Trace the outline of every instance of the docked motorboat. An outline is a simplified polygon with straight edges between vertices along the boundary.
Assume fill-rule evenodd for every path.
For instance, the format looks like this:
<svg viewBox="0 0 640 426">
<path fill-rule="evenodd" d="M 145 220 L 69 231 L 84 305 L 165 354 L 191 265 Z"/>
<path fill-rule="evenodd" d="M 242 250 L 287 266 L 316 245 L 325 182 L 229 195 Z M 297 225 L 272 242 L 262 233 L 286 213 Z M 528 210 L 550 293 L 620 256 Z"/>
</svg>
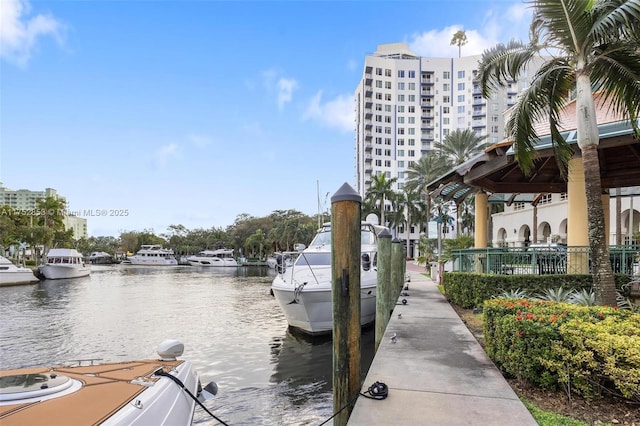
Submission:
<svg viewBox="0 0 640 426">
<path fill-rule="evenodd" d="M 174 266 L 179 264 L 172 249 L 164 249 L 161 245 L 157 245 L 142 245 L 140 250 L 135 255 L 128 257 L 131 265 L 165 266 Z"/>
<path fill-rule="evenodd" d="M 53 248 L 48 251 L 45 263 L 38 268 L 40 273 L 47 279 L 63 279 L 83 277 L 88 276 L 91 271 L 90 266 L 86 264 L 82 255 L 76 249 L 62 248 Z"/>
<path fill-rule="evenodd" d="M 319 230 L 308 248 L 302 249 L 292 267 L 282 267 L 273 281 L 271 289 L 281 308 L 290 326 L 307 334 L 314 335 L 331 333 L 333 329 L 331 246 L 331 224 L 324 224 Z M 365 326 L 374 322 L 376 314 L 377 256 L 377 234 L 383 228 L 364 221 L 361 226 L 361 283 L 361 325 Z"/>
<path fill-rule="evenodd" d="M 166 340 L 158 346 L 158 359 L 111 363 L 94 363 L 98 360 L 85 360 L 75 361 L 65 366 L 21 369 L 0 371 L 0 422 L 3 426 L 18 425 L 54 424 L 67 425 L 191 425 L 196 402 L 216 393 L 217 387 L 214 383 L 208 384 L 203 392 L 197 373 L 190 362 L 178 359 L 183 353 L 184 345 L 176 340 Z"/>
<path fill-rule="evenodd" d="M 238 263 L 234 256 L 234 250 L 223 248 L 224 249 L 210 250 L 205 250 L 200 252 L 195 255 L 189 256 L 187 259 L 190 265 L 195 266 L 218 267 L 237 267 Z"/>
<path fill-rule="evenodd" d="M 111 264 L 118 263 L 111 254 L 101 251 L 93 252 L 88 256 L 87 260 L 92 264 Z"/>
<path fill-rule="evenodd" d="M 284 264 L 284 268 L 291 267 L 299 254 L 299 251 L 284 251 L 282 252 L 274 252 L 272 256 L 268 257 L 266 261 L 268 267 L 272 269 L 282 269 Z"/>
<path fill-rule="evenodd" d="M 31 269 L 25 267 L 14 265 L 11 261 L 0 255 L 0 286 L 5 286 L 25 284 L 34 283 L 39 281 Z"/>
</svg>

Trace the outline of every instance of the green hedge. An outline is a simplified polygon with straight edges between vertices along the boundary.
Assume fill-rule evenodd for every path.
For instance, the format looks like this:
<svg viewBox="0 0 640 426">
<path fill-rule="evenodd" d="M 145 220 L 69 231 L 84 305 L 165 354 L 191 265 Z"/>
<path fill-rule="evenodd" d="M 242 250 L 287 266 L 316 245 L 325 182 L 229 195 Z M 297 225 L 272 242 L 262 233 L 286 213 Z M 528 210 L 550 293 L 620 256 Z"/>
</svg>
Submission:
<svg viewBox="0 0 640 426">
<path fill-rule="evenodd" d="M 549 389 L 563 388 L 568 394 L 575 393 L 591 400 L 605 393 L 612 393 L 640 403 L 640 315 L 607 307 L 587 307 L 564 303 L 518 299 L 492 299 L 483 303 L 485 351 L 504 372 L 524 381 Z"/>
<path fill-rule="evenodd" d="M 453 272 L 444 272 L 443 277 L 443 283 L 447 298 L 460 307 L 468 309 L 482 306 L 484 301 L 501 294 L 505 291 L 520 289 L 531 294 L 541 293 L 548 289 L 561 287 L 571 290 L 592 289 L 592 275 L 501 275 Z M 616 285 L 618 289 L 630 279 L 627 275 L 615 274 Z"/>
</svg>

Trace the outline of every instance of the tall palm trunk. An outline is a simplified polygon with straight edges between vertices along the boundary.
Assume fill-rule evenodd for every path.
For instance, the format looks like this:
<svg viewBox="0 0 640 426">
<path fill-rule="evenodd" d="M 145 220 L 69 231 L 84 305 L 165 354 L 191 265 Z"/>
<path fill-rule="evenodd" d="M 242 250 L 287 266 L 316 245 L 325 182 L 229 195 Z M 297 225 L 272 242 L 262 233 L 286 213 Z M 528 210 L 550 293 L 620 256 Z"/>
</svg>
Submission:
<svg viewBox="0 0 640 426">
<path fill-rule="evenodd" d="M 594 100 L 589 75 L 578 72 L 576 83 L 577 93 L 576 103 L 578 143 L 581 150 L 584 169 L 587 207 L 587 216 L 589 227 L 589 235 L 590 257 L 592 267 L 593 285 L 597 305 L 605 305 L 616 306 L 616 293 L 615 284 L 609 257 L 609 251 L 606 245 L 604 211 L 602 200 L 602 189 L 598 153 L 599 135 L 596 118 Z M 578 64 L 578 70 L 582 69 L 582 64 Z"/>
</svg>

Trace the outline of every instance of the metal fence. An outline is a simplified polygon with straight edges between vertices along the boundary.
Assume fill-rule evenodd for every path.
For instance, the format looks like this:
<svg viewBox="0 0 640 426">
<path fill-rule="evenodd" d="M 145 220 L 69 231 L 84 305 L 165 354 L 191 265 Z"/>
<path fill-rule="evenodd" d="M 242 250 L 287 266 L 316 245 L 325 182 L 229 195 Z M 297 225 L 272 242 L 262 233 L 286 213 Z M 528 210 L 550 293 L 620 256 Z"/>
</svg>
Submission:
<svg viewBox="0 0 640 426">
<path fill-rule="evenodd" d="M 481 249 L 451 250 L 453 272 L 473 272 L 489 274 L 587 274 L 592 272 L 589 257 L 589 247 L 556 245 L 555 244 L 543 246 L 487 248 Z M 610 258 L 613 272 L 630 275 L 640 275 L 640 245 L 609 246 Z"/>
</svg>

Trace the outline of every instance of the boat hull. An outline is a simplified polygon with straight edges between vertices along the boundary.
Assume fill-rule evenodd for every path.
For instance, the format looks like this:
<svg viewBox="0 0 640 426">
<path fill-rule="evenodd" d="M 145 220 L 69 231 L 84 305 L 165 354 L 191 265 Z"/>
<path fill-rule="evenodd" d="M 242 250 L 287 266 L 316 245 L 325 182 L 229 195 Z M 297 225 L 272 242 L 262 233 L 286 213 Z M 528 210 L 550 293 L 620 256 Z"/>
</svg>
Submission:
<svg viewBox="0 0 640 426">
<path fill-rule="evenodd" d="M 178 265 L 178 261 L 175 259 L 140 259 L 133 256 L 129 258 L 129 264 L 133 265 L 144 266 L 174 266 Z"/>
<path fill-rule="evenodd" d="M 192 266 L 213 267 L 235 267 L 239 266 L 236 260 L 232 259 L 227 260 L 215 259 L 208 259 L 204 258 L 200 259 L 191 257 L 187 259 L 189 264 Z"/>
<path fill-rule="evenodd" d="M 55 280 L 58 279 L 67 279 L 84 277 L 90 275 L 91 269 L 88 265 L 45 264 L 39 267 L 40 273 L 47 279 Z"/>
<path fill-rule="evenodd" d="M 8 286 L 26 284 L 35 283 L 40 280 L 34 275 L 33 271 L 27 268 L 18 268 L 18 270 L 12 271 L 0 272 L 0 286 Z"/>
<path fill-rule="evenodd" d="M 309 335 L 331 334 L 333 330 L 333 312 L 332 293 L 329 281 L 321 285 L 307 285 L 300 291 L 296 292 L 294 288 L 288 288 L 278 285 L 275 281 L 272 287 L 273 293 L 281 308 L 287 320 L 289 326 Z M 375 321 L 376 313 L 376 287 L 377 277 L 364 277 L 361 281 L 361 327 L 371 324 Z"/>
</svg>

